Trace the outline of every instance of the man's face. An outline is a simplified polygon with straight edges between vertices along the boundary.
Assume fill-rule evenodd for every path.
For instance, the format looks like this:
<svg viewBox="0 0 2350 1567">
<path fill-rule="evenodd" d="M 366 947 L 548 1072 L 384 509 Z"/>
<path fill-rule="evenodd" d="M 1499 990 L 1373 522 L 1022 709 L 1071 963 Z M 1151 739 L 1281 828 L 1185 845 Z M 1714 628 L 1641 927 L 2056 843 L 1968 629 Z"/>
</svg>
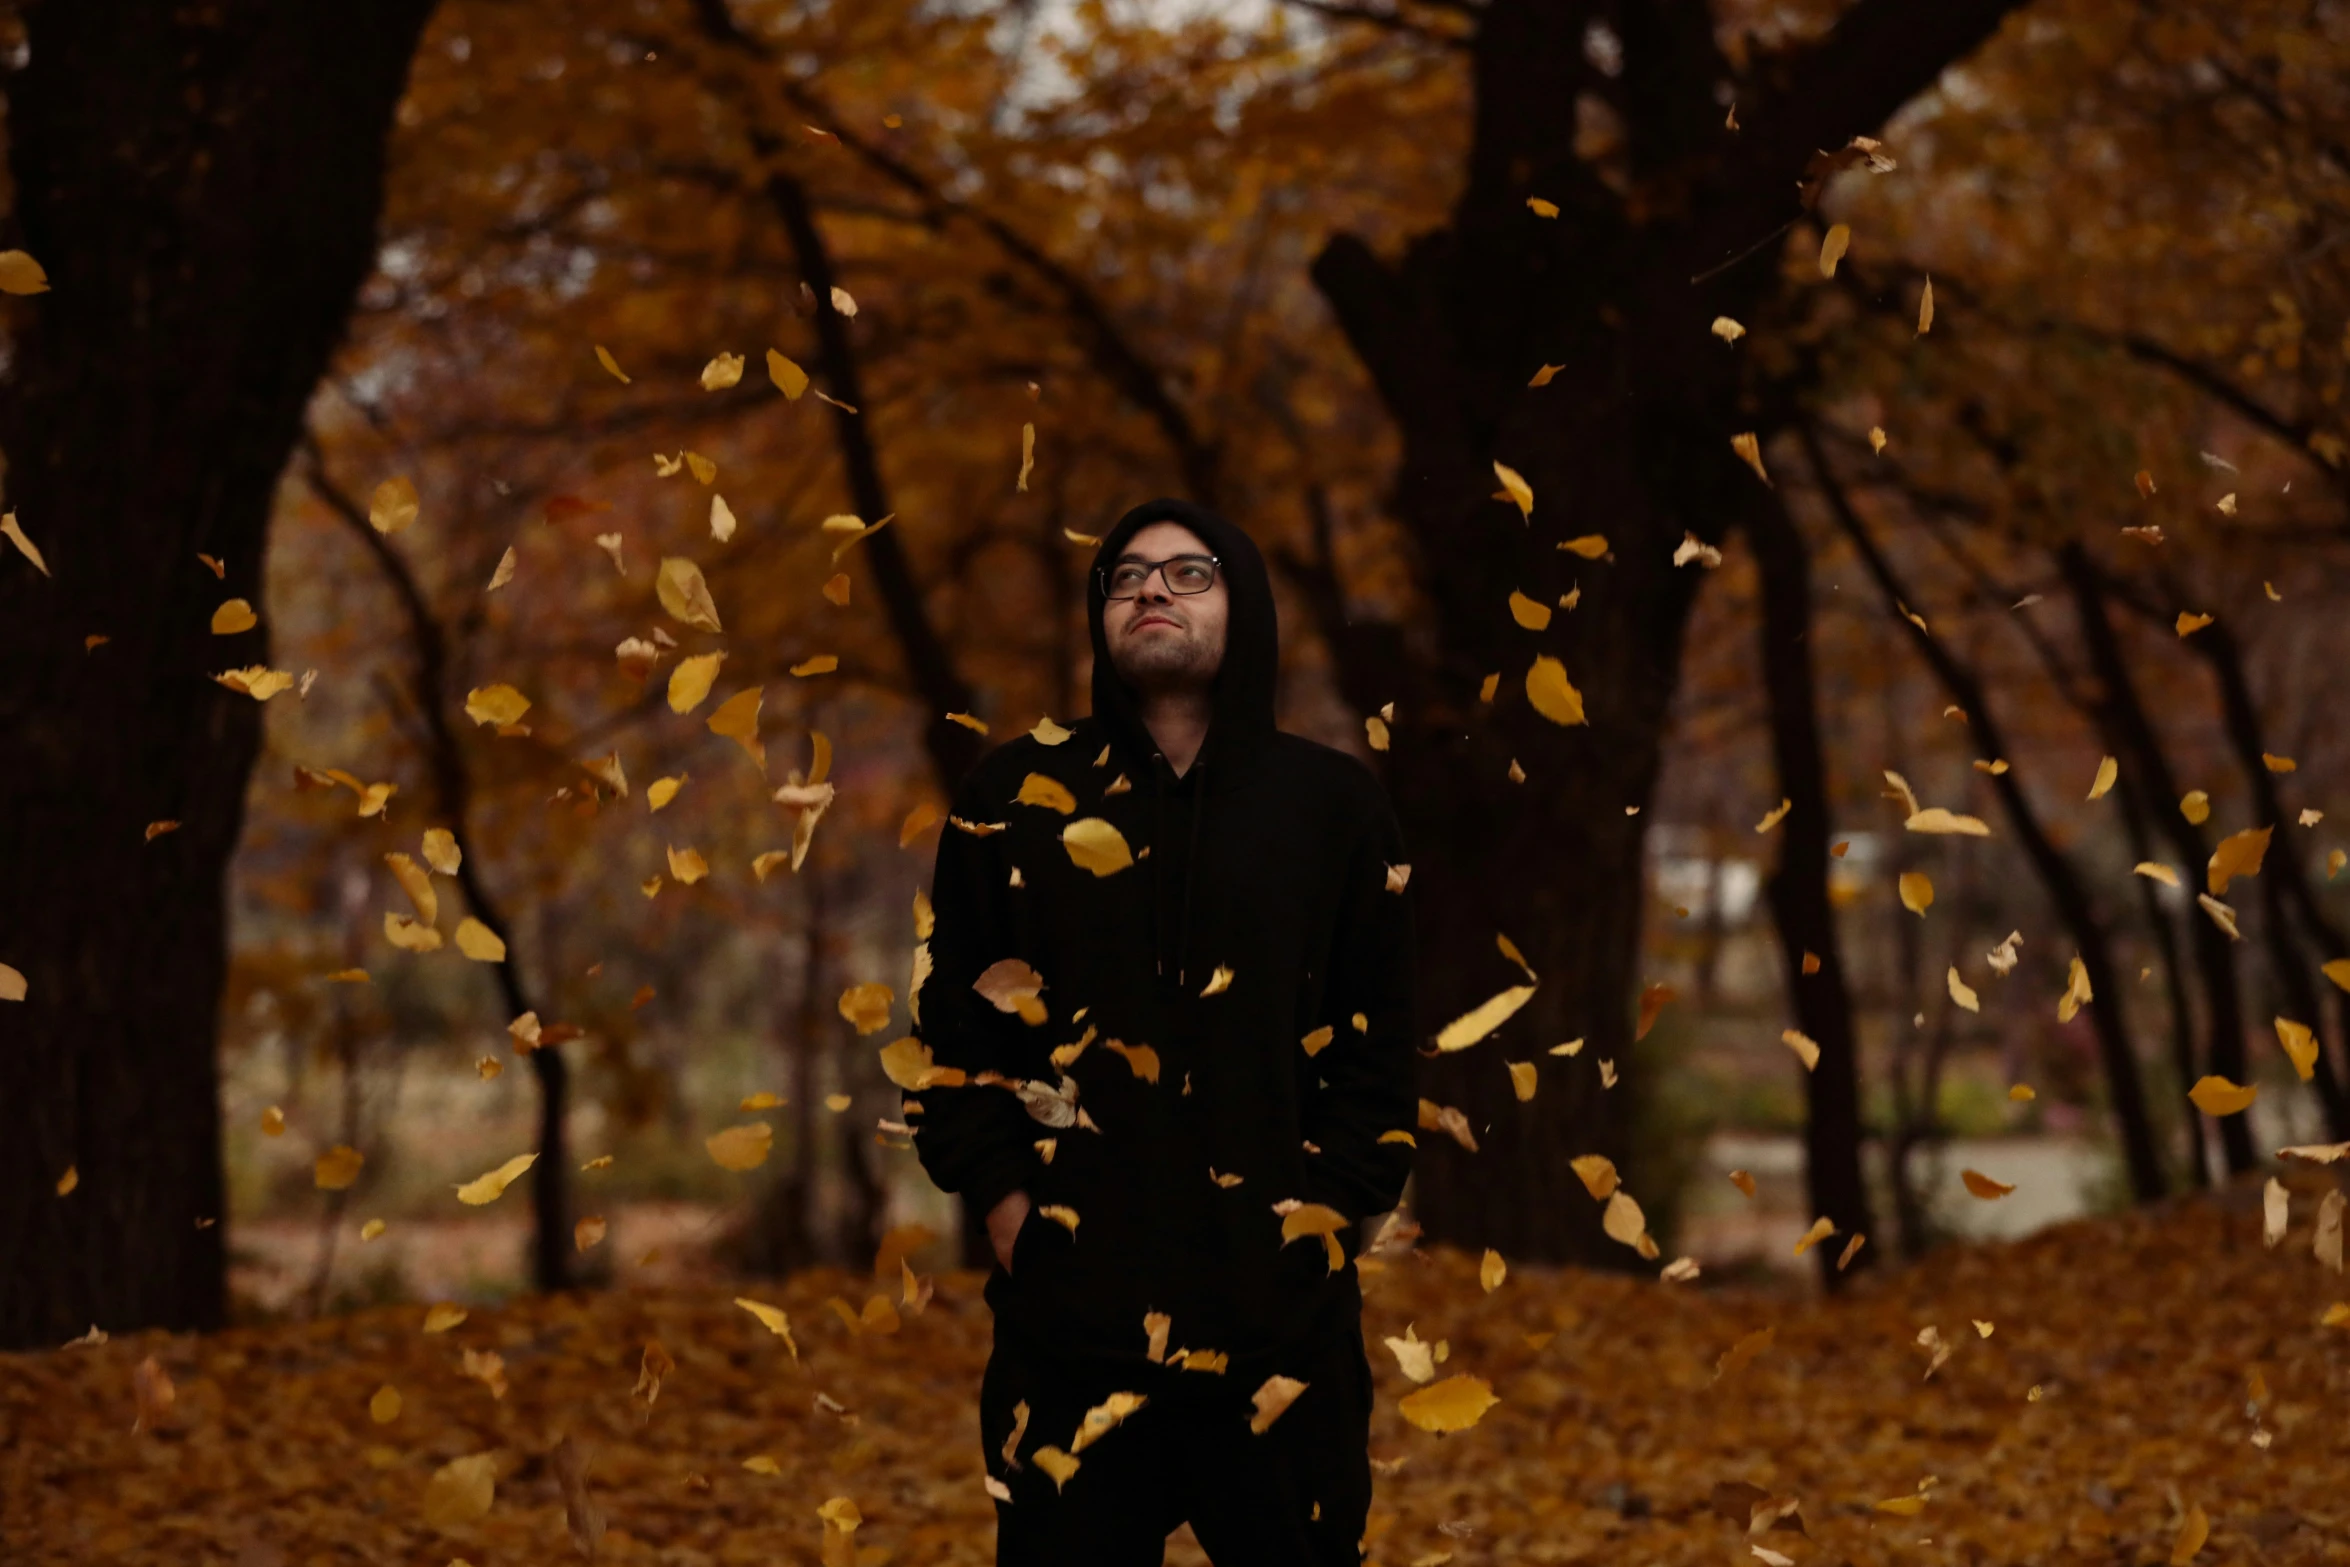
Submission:
<svg viewBox="0 0 2350 1567">
<path fill-rule="evenodd" d="M 1133 690 L 1144 692 L 1207 686 L 1219 669 L 1225 647 L 1228 607 L 1227 585 L 1220 567 L 1212 587 L 1201 593 L 1177 594 L 1166 583 L 1167 568 L 1152 571 L 1135 598 L 1110 600 L 1104 607 L 1104 631 L 1114 668 Z M 1181 555 L 1212 555 L 1212 551 L 1195 533 L 1178 523 L 1161 521 L 1141 527 L 1122 547 L 1119 560 L 1148 564 Z"/>
</svg>

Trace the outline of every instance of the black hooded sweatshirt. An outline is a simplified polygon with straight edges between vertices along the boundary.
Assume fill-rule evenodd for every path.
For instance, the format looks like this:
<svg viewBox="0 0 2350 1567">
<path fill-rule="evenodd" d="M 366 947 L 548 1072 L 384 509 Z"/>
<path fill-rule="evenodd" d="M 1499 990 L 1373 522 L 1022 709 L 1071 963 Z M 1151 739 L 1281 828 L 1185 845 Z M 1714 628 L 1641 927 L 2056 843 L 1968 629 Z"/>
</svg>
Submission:
<svg viewBox="0 0 2350 1567">
<path fill-rule="evenodd" d="M 1227 1384 L 1253 1389 L 1283 1351 L 1360 1311 L 1353 1222 L 1396 1206 L 1409 1170 L 1416 1116 L 1411 921 L 1399 827 L 1381 784 L 1357 758 L 1275 728 L 1278 620 L 1264 561 L 1250 537 L 1218 514 L 1178 500 L 1156 500 L 1130 510 L 1100 543 L 1095 567 L 1114 562 L 1138 528 L 1165 519 L 1191 528 L 1219 559 L 1230 612 L 1205 743 L 1182 775 L 1160 754 L 1107 650 L 1100 570 L 1089 573 L 1093 713 L 1055 744 L 1024 734 L 983 757 L 960 787 L 937 851 L 928 973 L 914 997 L 915 1028 L 937 1068 L 966 1079 L 909 1092 L 907 1112 L 920 1158 L 935 1182 L 982 1213 L 1019 1188 L 1035 1206 L 985 1294 L 1000 1323 L 1044 1356 L 1114 1364 L 1144 1392 L 1225 1360 Z M 1007 957 L 1025 961 L 1042 980 L 1043 1020 L 1032 1025 L 974 990 L 979 975 Z M 1105 876 L 1076 863 L 1061 833 L 1089 816 L 1116 827 L 1136 861 Z M 1319 1203 L 1345 1217 L 1340 1268 L 1316 1235 L 1283 1242 L 1283 1206 Z M 1032 774 L 1066 788 L 1074 810 L 1017 800 Z M 1153 1360 L 1147 1316 L 1169 1317 L 1162 1356 Z"/>
</svg>

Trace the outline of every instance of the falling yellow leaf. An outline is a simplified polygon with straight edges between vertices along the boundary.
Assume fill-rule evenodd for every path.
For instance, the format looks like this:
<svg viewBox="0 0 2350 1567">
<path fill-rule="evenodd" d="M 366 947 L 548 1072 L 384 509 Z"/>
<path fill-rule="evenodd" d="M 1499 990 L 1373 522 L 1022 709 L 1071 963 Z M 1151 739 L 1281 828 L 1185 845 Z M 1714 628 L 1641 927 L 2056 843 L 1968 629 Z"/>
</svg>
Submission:
<svg viewBox="0 0 2350 1567">
<path fill-rule="evenodd" d="M 712 494 L 709 512 L 709 532 L 714 541 L 724 543 L 730 541 L 737 529 L 737 519 L 722 495 Z"/>
<path fill-rule="evenodd" d="M 2068 971 L 2067 988 L 2056 1007 L 2059 1022 L 2070 1022 L 2080 1006 L 2093 1001 L 2094 997 L 2090 979 L 2084 962 L 2077 954 L 2071 961 Z"/>
<path fill-rule="evenodd" d="M 2209 1527 L 2207 1515 L 2199 1504 L 2189 1508 L 2174 1540 L 2169 1558 L 2170 1567 L 2186 1567 L 2202 1548 L 2208 1539 Z"/>
<path fill-rule="evenodd" d="M 2215 1117 L 2223 1117 L 2247 1110 L 2257 1097 L 2258 1085 L 2239 1086 L 2223 1076 L 2205 1075 L 2189 1090 L 2188 1097 L 2202 1113 Z"/>
<path fill-rule="evenodd" d="M 1758 1189 L 1756 1180 L 1749 1172 L 1742 1170 L 1733 1170 L 1728 1173 L 1728 1178 L 1749 1200 L 1755 1197 Z"/>
<path fill-rule="evenodd" d="M 1452 1376 L 1402 1397 L 1397 1408 L 1407 1422 L 1420 1430 L 1436 1433 L 1458 1432 L 1475 1426 L 1498 1401 L 1486 1379 L 1463 1374 Z"/>
<path fill-rule="evenodd" d="M 754 686 L 738 692 L 730 697 L 715 710 L 707 721 L 709 731 L 722 737 L 734 740 L 764 773 L 765 769 L 765 750 L 759 739 L 758 730 L 763 702 L 763 688 Z"/>
<path fill-rule="evenodd" d="M 444 828 L 430 828 L 422 834 L 421 852 L 428 865 L 439 874 L 455 876 L 462 864 L 462 854 L 452 831 Z"/>
<path fill-rule="evenodd" d="M 1930 332 L 1934 317 L 1934 302 L 1933 287 L 1930 275 L 1925 278 L 1921 292 L 1917 318 L 1916 335 L 1923 336 Z"/>
<path fill-rule="evenodd" d="M 1067 815 L 1076 809 L 1075 798 L 1065 785 L 1047 775 L 1031 772 L 1025 776 L 1015 799 L 1017 803 L 1038 806 Z"/>
<path fill-rule="evenodd" d="M 1734 343 L 1746 334 L 1746 328 L 1733 318 L 1726 316 L 1717 316 L 1712 322 L 1710 328 L 1711 333 L 1727 343 Z"/>
<path fill-rule="evenodd" d="M 375 487 L 370 497 L 369 522 L 378 533 L 389 537 L 417 521 L 420 510 L 419 496 L 412 480 L 404 475 L 382 481 Z"/>
<path fill-rule="evenodd" d="M 425 925 L 437 924 L 437 895 L 426 872 L 405 853 L 393 852 L 385 854 L 384 859 L 416 910 L 418 919 Z"/>
<path fill-rule="evenodd" d="M 1915 1494 L 1878 1501 L 1873 1505 L 1876 1511 L 1904 1517 L 1914 1517 L 1922 1513 L 1928 1499 L 1924 1496 Z"/>
<path fill-rule="evenodd" d="M 69 1165 L 54 1187 L 56 1195 L 63 1196 L 71 1194 L 79 1186 L 78 1165 Z"/>
<path fill-rule="evenodd" d="M 1563 541 L 1556 547 L 1587 559 L 1598 559 L 1608 554 L 1609 544 L 1605 535 L 1590 534 Z"/>
<path fill-rule="evenodd" d="M 439 951 L 443 944 L 443 939 L 439 931 L 396 912 L 387 911 L 384 916 L 383 928 L 387 940 L 398 949 L 421 953 Z"/>
<path fill-rule="evenodd" d="M 713 1161 L 726 1170 L 741 1172 L 756 1168 L 765 1163 L 772 1151 L 773 1127 L 764 1121 L 729 1127 L 705 1139 L 705 1146 Z"/>
<path fill-rule="evenodd" d="M 1741 1336 L 1718 1358 L 1713 1380 L 1717 1383 L 1737 1374 L 1753 1361 L 1762 1351 L 1770 1347 L 1775 1338 L 1775 1327 L 1767 1326 Z"/>
<path fill-rule="evenodd" d="M 2278 1015 L 2272 1021 L 2281 1046 L 2294 1068 L 2299 1079 L 2305 1082 L 2313 1080 L 2319 1047 L 2311 1026 Z"/>
<path fill-rule="evenodd" d="M 1952 812 L 1943 807 L 1928 807 L 1916 811 L 1906 818 L 1904 824 L 1906 830 L 1929 835 L 1961 835 L 1987 837 L 1990 831 L 1988 825 L 1977 817 Z"/>
<path fill-rule="evenodd" d="M 1533 492 L 1525 479 L 1515 470 L 1496 459 L 1492 465 L 1495 473 L 1504 487 L 1506 497 L 1520 509 L 1523 519 L 1529 519 L 1533 503 Z"/>
<path fill-rule="evenodd" d="M 1028 481 L 1033 469 L 1036 433 L 1033 422 L 1024 422 L 1022 426 L 1022 459 L 1016 482 L 1016 493 L 1027 493 Z"/>
<path fill-rule="evenodd" d="M 2179 876 L 2172 868 L 2157 862 L 2141 862 L 2133 867 L 2133 873 L 2175 888 L 2181 884 Z"/>
<path fill-rule="evenodd" d="M 1583 725 L 1586 720 L 1581 694 L 1570 681 L 1563 662 L 1547 655 L 1538 655 L 1528 669 L 1525 679 L 1525 690 L 1530 703 L 1540 715 L 1554 723 L 1564 726 Z"/>
<path fill-rule="evenodd" d="M 1603 1155 L 1583 1155 L 1570 1161 L 1570 1167 L 1595 1200 L 1605 1201 L 1618 1189 L 1620 1182 L 1617 1170 L 1612 1160 Z"/>
<path fill-rule="evenodd" d="M 29 562 L 46 577 L 50 575 L 41 552 L 22 531 L 14 512 L 0 513 L 0 536 L 8 539 L 24 557 Z"/>
<path fill-rule="evenodd" d="M 679 622 L 713 633 L 721 632 L 723 628 L 702 572 L 697 563 L 682 557 L 665 557 L 660 563 L 656 581 L 657 598 L 666 612 Z"/>
<path fill-rule="evenodd" d="M 537 1154 L 533 1152 L 515 1156 L 497 1168 L 457 1187 L 456 1192 L 459 1201 L 471 1206 L 482 1206 L 494 1201 L 522 1174 L 536 1162 Z"/>
<path fill-rule="evenodd" d="M 788 1315 L 781 1309 L 770 1304 L 738 1296 L 733 1303 L 753 1316 L 774 1335 L 782 1339 L 795 1362 L 799 1359 L 796 1343 L 792 1335 Z"/>
<path fill-rule="evenodd" d="M 1930 877 L 1924 872 L 1905 872 L 1900 874 L 1897 884 L 1898 895 L 1903 906 L 1922 917 L 1934 899 L 1934 889 Z"/>
<path fill-rule="evenodd" d="M 1482 1040 L 1525 1005 L 1535 992 L 1534 985 L 1512 987 L 1497 993 L 1444 1026 L 1437 1035 L 1436 1047 L 1441 1053 L 1461 1050 Z"/>
<path fill-rule="evenodd" d="M 1609 1238 L 1628 1246 L 1636 1246 L 1646 1234 L 1645 1216 L 1638 1202 L 1620 1188 L 1610 1195 L 1602 1216 L 1603 1230 Z"/>
<path fill-rule="evenodd" d="M 1081 1463 L 1079 1459 L 1057 1447 L 1048 1445 L 1037 1448 L 1030 1456 L 1032 1461 L 1054 1481 L 1057 1493 L 1077 1471 Z"/>
<path fill-rule="evenodd" d="M 788 672 L 795 677 L 806 677 L 834 672 L 838 668 L 839 662 L 837 655 L 819 653 L 789 666 Z"/>
<path fill-rule="evenodd" d="M 598 343 L 594 348 L 595 355 L 604 369 L 624 384 L 630 384 L 631 378 L 623 372 L 610 350 Z"/>
<path fill-rule="evenodd" d="M 791 400 L 797 401 L 808 388 L 809 378 L 805 371 L 793 361 L 776 350 L 770 349 L 765 356 L 771 382 Z"/>
<path fill-rule="evenodd" d="M 345 1190 L 354 1184 L 364 1164 L 364 1155 L 349 1145 L 338 1144 L 317 1156 L 314 1167 L 315 1186 L 321 1190 Z"/>
<path fill-rule="evenodd" d="M 888 984 L 868 982 L 847 987 L 842 993 L 837 1004 L 840 1016 L 852 1023 L 860 1037 L 875 1033 L 888 1025 L 894 1003 L 894 991 Z"/>
<path fill-rule="evenodd" d="M 465 706 L 466 715 L 478 726 L 486 724 L 507 725 L 517 722 L 533 704 L 510 684 L 496 684 L 470 691 Z"/>
<path fill-rule="evenodd" d="M 683 658 L 673 671 L 667 689 L 667 701 L 672 711 L 680 714 L 692 711 L 706 698 L 714 683 L 721 664 L 727 655 L 723 651 Z"/>
<path fill-rule="evenodd" d="M 741 355 L 721 352 L 706 364 L 700 375 L 700 383 L 704 389 L 712 391 L 730 388 L 738 384 L 743 373 L 745 361 Z"/>
<path fill-rule="evenodd" d="M 821 591 L 824 597 L 837 607 L 847 607 L 851 599 L 851 580 L 845 572 L 836 572 L 823 583 Z"/>
<path fill-rule="evenodd" d="M 23 1002 L 28 994 L 28 985 L 25 975 L 13 967 L 0 962 L 0 1001 Z"/>
<path fill-rule="evenodd" d="M 2192 824 L 2200 825 L 2207 821 L 2210 813 L 2209 798 L 2205 791 L 2195 790 L 2183 795 L 2179 807 L 2183 817 Z"/>
<path fill-rule="evenodd" d="M 2340 989 L 2350 993 L 2350 958 L 2334 959 L 2321 966 L 2320 972 Z"/>
<path fill-rule="evenodd" d="M 1948 992 L 1953 1002 L 1962 1009 L 1974 1013 L 1979 1013 L 1981 1009 L 1977 992 L 1965 983 L 1956 967 L 1949 966 L 1946 978 Z"/>
<path fill-rule="evenodd" d="M 1549 607 L 1519 591 L 1513 590 L 1507 602 L 1513 619 L 1521 628 L 1538 632 L 1547 628 L 1552 618 L 1552 612 Z"/>
<path fill-rule="evenodd" d="M 1734 436 L 1731 443 L 1734 451 L 1755 473 L 1767 486 L 1771 483 L 1761 457 L 1758 436 L 1753 432 L 1744 432 Z"/>
<path fill-rule="evenodd" d="M 2029 1085 L 2018 1083 L 2009 1088 L 2008 1097 L 2012 1102 L 2023 1103 L 2036 1099 L 2036 1092 Z"/>
<path fill-rule="evenodd" d="M 466 1308 L 450 1303 L 436 1303 L 429 1307 L 422 1325 L 422 1331 L 427 1334 L 436 1334 L 448 1331 L 466 1321 L 469 1314 Z"/>
<path fill-rule="evenodd" d="M 2277 775 L 2289 774 L 2297 770 L 2297 763 L 2294 758 L 2262 752 L 2262 760 L 2265 770 Z"/>
<path fill-rule="evenodd" d="M 477 1522 L 489 1513 L 494 1503 L 496 1464 L 495 1454 L 485 1452 L 449 1461 L 435 1470 L 427 1484 L 421 1510 L 425 1522 L 436 1529 L 452 1530 Z"/>
<path fill-rule="evenodd" d="M 214 635 L 232 635 L 251 629 L 259 622 L 249 602 L 241 598 L 233 598 L 222 603 L 211 616 L 210 628 Z"/>
<path fill-rule="evenodd" d="M 1758 835 L 1767 833 L 1780 824 L 1790 812 L 1792 804 L 1791 799 L 1783 798 L 1779 805 L 1766 813 L 1756 825 L 1755 831 Z"/>
<path fill-rule="evenodd" d="M 672 845 L 666 847 L 666 859 L 671 875 L 680 886 L 691 886 L 706 878 L 708 871 L 707 861 L 698 851 L 690 847 L 680 849 Z"/>
<path fill-rule="evenodd" d="M 646 788 L 646 798 L 649 811 L 658 812 L 670 803 L 682 787 L 687 778 L 682 775 L 656 779 Z"/>
<path fill-rule="evenodd" d="M 377 1424 L 388 1424 L 397 1419 L 403 1408 L 402 1396 L 395 1387 L 388 1383 L 379 1387 L 370 1399 L 368 1407 L 371 1420 Z"/>
<path fill-rule="evenodd" d="M 2093 801 L 2102 797 L 2112 788 L 2118 777 L 2118 763 L 2115 757 L 2107 755 L 2100 761 L 2090 790 L 2086 798 Z"/>
<path fill-rule="evenodd" d="M 1804 1235 L 1797 1241 L 1793 1255 L 1801 1256 L 1814 1246 L 1837 1233 L 1837 1227 L 1831 1219 L 1822 1216 L 1815 1219 Z"/>
<path fill-rule="evenodd" d="M 1515 1096 L 1521 1102 L 1530 1102 L 1537 1092 L 1537 1068 L 1533 1062 L 1506 1062 Z"/>
<path fill-rule="evenodd" d="M 0 250 L 0 292 L 16 295 L 33 295 L 49 291 L 49 286 L 45 271 L 37 260 L 27 252 L 20 249 Z"/>
<path fill-rule="evenodd" d="M 1847 251 L 1850 240 L 1850 230 L 1848 225 L 1838 222 L 1829 228 L 1824 237 L 1819 256 L 1819 268 L 1822 278 L 1833 278 L 1840 261 Z"/>
<path fill-rule="evenodd" d="M 1133 864 L 1131 851 L 1126 841 L 1115 825 L 1101 817 L 1086 817 L 1070 822 L 1061 832 L 1061 842 L 1073 863 L 1099 877 L 1106 877 Z"/>
<path fill-rule="evenodd" d="M 603 1217 L 589 1217 L 579 1220 L 574 1227 L 575 1250 L 583 1253 L 602 1243 L 608 1232 L 608 1223 Z"/>
<path fill-rule="evenodd" d="M 506 944 L 496 933 L 476 918 L 469 916 L 460 921 L 454 935 L 454 941 L 459 951 L 466 957 L 475 961 L 490 963 L 504 962 L 506 955 Z"/>
<path fill-rule="evenodd" d="M 2207 885 L 2213 896 L 2224 894 L 2231 880 L 2240 876 L 2247 877 L 2259 874 L 2274 828 L 2264 827 L 2239 831 L 2222 840 L 2210 858 L 2207 867 Z"/>
<path fill-rule="evenodd" d="M 2175 623 L 2176 634 L 2183 638 L 2213 623 L 2213 617 L 2207 614 L 2195 614 L 2183 611 L 2178 614 Z"/>
<path fill-rule="evenodd" d="M 1970 1168 L 1962 1170 L 1962 1182 L 1971 1195 L 1984 1200 L 1996 1200 L 2010 1194 L 2015 1188 L 2011 1185 L 2002 1183 Z"/>
<path fill-rule="evenodd" d="M 1800 1060 L 1807 1072 L 1816 1070 L 1820 1055 L 1820 1049 L 1817 1043 L 1807 1035 L 1793 1028 L 1782 1030 L 1781 1040 Z"/>
</svg>

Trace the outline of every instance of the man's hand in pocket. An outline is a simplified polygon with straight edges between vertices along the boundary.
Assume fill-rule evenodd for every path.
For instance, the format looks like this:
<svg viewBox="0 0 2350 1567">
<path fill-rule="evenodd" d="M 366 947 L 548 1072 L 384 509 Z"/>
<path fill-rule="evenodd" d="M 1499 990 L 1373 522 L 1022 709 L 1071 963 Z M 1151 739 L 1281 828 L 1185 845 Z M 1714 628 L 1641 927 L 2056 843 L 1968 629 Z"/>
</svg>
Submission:
<svg viewBox="0 0 2350 1567">
<path fill-rule="evenodd" d="M 1030 1200 L 1024 1191 L 1016 1190 L 999 1201 L 987 1216 L 986 1226 L 996 1258 L 1006 1272 L 1010 1274 L 1013 1245 L 1030 1210 Z"/>
</svg>

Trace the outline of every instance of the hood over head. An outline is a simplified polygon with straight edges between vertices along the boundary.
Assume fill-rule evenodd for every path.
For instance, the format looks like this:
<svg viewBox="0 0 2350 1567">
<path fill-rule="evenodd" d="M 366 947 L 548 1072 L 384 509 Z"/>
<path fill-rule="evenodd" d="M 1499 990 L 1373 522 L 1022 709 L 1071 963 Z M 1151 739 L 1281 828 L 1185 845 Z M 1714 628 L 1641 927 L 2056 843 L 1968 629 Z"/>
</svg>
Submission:
<svg viewBox="0 0 2350 1567">
<path fill-rule="evenodd" d="M 1139 767 L 1158 749 L 1141 717 L 1137 696 L 1118 673 L 1106 644 L 1102 571 L 1117 559 L 1137 530 L 1157 521 L 1175 522 L 1198 534 L 1218 560 L 1229 603 L 1225 651 L 1211 689 L 1212 716 L 1199 759 L 1214 764 L 1205 776 L 1216 787 L 1229 787 L 1275 732 L 1275 697 L 1279 664 L 1277 612 L 1267 569 L 1259 548 L 1245 531 L 1213 510 L 1180 499 L 1160 498 L 1132 507 L 1103 538 L 1088 574 L 1088 612 L 1094 660 L 1091 685 L 1093 714 L 1103 721 L 1112 739 Z"/>
</svg>

